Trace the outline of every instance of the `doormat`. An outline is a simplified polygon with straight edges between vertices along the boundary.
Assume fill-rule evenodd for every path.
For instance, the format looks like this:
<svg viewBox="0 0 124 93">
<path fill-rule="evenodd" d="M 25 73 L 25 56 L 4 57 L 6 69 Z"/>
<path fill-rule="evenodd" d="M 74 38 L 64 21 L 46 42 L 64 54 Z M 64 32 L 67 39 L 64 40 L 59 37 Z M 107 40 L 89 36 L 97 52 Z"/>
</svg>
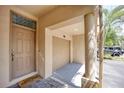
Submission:
<svg viewBox="0 0 124 93">
<path fill-rule="evenodd" d="M 70 85 L 66 85 L 68 84 L 64 82 L 57 79 L 53 77 L 49 77 L 49 78 L 41 80 L 40 80 L 37 82 L 27 87 L 30 88 L 65 88 L 70 87 Z"/>
<path fill-rule="evenodd" d="M 43 79 L 40 75 L 36 75 L 31 77 L 30 77 L 23 80 L 18 83 L 19 87 L 22 88 L 28 88 L 26 87 L 37 81 Z"/>
</svg>

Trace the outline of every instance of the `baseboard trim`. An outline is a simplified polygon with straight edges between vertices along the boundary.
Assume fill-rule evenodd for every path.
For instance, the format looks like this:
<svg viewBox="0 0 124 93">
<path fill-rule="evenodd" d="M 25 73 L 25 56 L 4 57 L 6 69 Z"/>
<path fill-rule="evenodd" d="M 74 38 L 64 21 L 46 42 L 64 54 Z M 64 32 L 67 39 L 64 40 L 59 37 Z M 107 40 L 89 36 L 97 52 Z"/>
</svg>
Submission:
<svg viewBox="0 0 124 93">
<path fill-rule="evenodd" d="M 34 75 L 38 74 L 38 72 L 31 72 L 31 73 L 26 75 L 13 80 L 9 82 L 10 83 L 6 86 L 8 87 L 13 85 L 24 79 L 28 78 Z"/>
</svg>

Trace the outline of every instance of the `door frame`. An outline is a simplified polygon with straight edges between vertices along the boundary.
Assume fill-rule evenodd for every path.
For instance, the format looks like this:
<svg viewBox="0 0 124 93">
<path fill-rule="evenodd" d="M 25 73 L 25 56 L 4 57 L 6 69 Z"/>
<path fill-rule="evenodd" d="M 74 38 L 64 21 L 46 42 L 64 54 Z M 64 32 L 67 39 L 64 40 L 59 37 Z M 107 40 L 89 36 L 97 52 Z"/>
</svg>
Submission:
<svg viewBox="0 0 124 93">
<path fill-rule="evenodd" d="M 29 18 L 26 16 L 22 14 L 16 12 L 12 10 L 10 10 L 10 16 L 9 14 L 10 18 L 10 25 L 9 40 L 9 81 L 13 83 L 15 80 L 16 82 L 15 83 L 19 81 L 25 79 L 23 78 L 27 78 L 38 73 L 38 52 L 37 54 L 38 46 L 38 28 L 37 30 L 38 26 L 37 22 L 38 24 L 37 20 L 36 20 Z M 12 78 L 12 72 L 13 74 L 12 69 L 12 65 L 11 56 L 12 42 L 13 42 L 12 38 L 13 34 L 12 27 L 13 26 L 12 19 L 12 13 L 14 13 L 24 17 L 31 20 L 36 21 L 36 28 L 34 34 L 35 38 L 34 39 L 34 50 L 35 48 L 34 52 L 34 56 L 35 68 L 35 72 L 32 72 L 23 76 L 19 77 L 15 79 Z M 20 28 L 27 29 L 29 28 L 27 27 L 25 27 L 20 25 L 19 24 Z"/>
</svg>

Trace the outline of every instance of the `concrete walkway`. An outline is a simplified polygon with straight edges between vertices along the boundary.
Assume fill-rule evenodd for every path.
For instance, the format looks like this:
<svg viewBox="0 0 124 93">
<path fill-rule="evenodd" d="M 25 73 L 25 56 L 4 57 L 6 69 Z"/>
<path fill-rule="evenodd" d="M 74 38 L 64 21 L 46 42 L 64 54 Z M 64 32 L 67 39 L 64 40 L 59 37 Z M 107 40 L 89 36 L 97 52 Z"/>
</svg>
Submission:
<svg viewBox="0 0 124 93">
<path fill-rule="evenodd" d="M 104 71 L 103 86 L 105 88 L 124 88 L 124 62 L 120 62 L 111 60 L 105 60 L 104 67 Z"/>
</svg>

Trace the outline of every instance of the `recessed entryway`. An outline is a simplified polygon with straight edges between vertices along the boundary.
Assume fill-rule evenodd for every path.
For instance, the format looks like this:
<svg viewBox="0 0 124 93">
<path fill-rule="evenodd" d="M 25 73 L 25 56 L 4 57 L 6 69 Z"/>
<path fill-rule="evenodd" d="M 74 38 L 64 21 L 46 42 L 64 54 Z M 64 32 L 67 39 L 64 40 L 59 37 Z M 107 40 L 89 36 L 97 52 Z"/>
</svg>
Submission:
<svg viewBox="0 0 124 93">
<path fill-rule="evenodd" d="M 61 67 L 65 65 L 70 62 L 70 42 L 71 41 L 67 40 L 57 37 L 53 36 L 53 38 L 51 39 L 53 39 L 52 43 L 53 47 L 52 45 L 53 49 L 51 50 L 53 50 L 52 55 L 53 60 L 52 67 L 52 72 L 55 71 Z"/>
<path fill-rule="evenodd" d="M 81 15 L 62 22 L 51 26 L 47 27 L 45 31 L 45 78 L 49 77 L 55 71 L 60 68 L 67 64 L 75 62 L 76 63 L 84 64 L 85 62 L 85 51 L 84 30 L 84 17 L 85 16 Z"/>
</svg>

